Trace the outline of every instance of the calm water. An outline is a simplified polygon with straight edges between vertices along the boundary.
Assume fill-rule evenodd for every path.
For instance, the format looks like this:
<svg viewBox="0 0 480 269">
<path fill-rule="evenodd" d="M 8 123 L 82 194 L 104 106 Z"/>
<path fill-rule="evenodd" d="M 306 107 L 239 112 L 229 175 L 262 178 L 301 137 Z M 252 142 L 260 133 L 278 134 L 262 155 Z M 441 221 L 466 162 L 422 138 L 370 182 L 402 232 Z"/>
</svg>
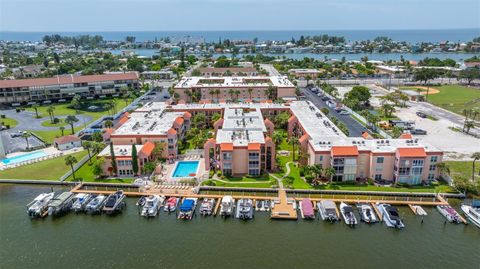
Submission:
<svg viewBox="0 0 480 269">
<path fill-rule="evenodd" d="M 154 40 L 155 38 L 170 37 L 184 38 L 188 36 L 196 38 L 203 38 L 206 42 L 218 41 L 219 39 L 244 40 L 251 40 L 256 37 L 261 41 L 268 40 L 289 40 L 292 38 L 298 39 L 301 35 L 308 36 L 327 34 L 330 35 L 344 36 L 348 41 L 372 40 L 376 37 L 381 36 L 387 36 L 397 41 L 407 41 L 412 43 L 423 42 L 439 42 L 444 40 L 448 40 L 454 42 L 460 41 L 461 42 L 471 41 L 475 37 L 480 36 L 480 28 L 474 29 L 448 29 L 426 30 L 326 30 L 306 30 L 284 31 L 145 31 L 91 32 L 0 32 L 0 40 L 21 41 L 40 41 L 45 34 L 59 34 L 69 36 L 74 36 L 82 34 L 96 34 L 101 35 L 107 40 L 124 40 L 126 36 L 135 36 L 137 41 Z"/>
<path fill-rule="evenodd" d="M 71 214 L 55 219 L 49 218 L 31 221 L 25 214 L 25 205 L 41 192 L 49 191 L 50 187 L 37 187 L 0 185 L 0 254 L 1 268 L 236 268 L 410 268 L 480 268 L 480 229 L 471 226 L 444 224 L 443 218 L 434 210 L 427 208 L 428 215 L 423 223 L 406 208 L 399 208 L 407 226 L 403 231 L 388 229 L 382 224 L 368 225 L 362 224 L 352 230 L 343 223 L 330 224 L 318 221 L 271 221 L 266 213 L 255 213 L 255 219 L 248 222 L 232 219 L 224 220 L 218 217 L 197 217 L 190 221 L 177 221 L 174 215 L 168 215 L 163 212 L 155 219 L 143 219 L 138 214 L 133 199 L 129 199 L 127 210 L 121 214 L 113 217 L 101 215 L 96 216 Z"/>
</svg>

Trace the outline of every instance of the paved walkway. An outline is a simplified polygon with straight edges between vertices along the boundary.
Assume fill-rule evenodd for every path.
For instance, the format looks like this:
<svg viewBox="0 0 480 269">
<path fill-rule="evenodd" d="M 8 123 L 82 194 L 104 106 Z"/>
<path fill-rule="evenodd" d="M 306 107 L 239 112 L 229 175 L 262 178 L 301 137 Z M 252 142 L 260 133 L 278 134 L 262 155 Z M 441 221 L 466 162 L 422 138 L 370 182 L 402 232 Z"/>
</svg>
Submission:
<svg viewBox="0 0 480 269">
<path fill-rule="evenodd" d="M 286 173 L 280 178 L 275 175 L 271 174 L 270 175 L 277 180 L 279 187 L 279 189 L 284 189 L 284 186 L 282 180 L 289 175 L 291 171 L 290 166 L 290 164 L 294 164 L 294 162 L 287 162 L 285 166 L 286 166 Z"/>
</svg>

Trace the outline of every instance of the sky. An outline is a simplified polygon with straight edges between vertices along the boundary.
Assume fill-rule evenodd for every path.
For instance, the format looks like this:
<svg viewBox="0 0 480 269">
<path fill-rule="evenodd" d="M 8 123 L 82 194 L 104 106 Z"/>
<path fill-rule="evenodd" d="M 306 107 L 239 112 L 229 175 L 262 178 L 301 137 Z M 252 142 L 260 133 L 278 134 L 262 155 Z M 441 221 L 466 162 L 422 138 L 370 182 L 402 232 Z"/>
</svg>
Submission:
<svg viewBox="0 0 480 269">
<path fill-rule="evenodd" d="M 90 31 L 169 31 L 182 30 L 186 31 L 231 30 L 334 30 L 407 29 L 435 29 L 480 28 L 480 0 L 299 0 L 94 0 L 0 0 L 0 31 L 56 31 L 63 32 Z"/>
</svg>

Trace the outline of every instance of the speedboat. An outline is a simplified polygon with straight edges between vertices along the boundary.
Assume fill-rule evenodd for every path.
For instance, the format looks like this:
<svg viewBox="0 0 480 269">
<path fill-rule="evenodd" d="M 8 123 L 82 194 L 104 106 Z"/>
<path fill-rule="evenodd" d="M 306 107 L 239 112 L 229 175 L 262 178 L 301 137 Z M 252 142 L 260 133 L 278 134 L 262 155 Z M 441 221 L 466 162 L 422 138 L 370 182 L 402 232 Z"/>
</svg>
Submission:
<svg viewBox="0 0 480 269">
<path fill-rule="evenodd" d="M 74 194 L 71 192 L 64 192 L 60 194 L 51 199 L 48 205 L 48 214 L 51 215 L 59 215 L 69 211 L 73 202 Z"/>
<path fill-rule="evenodd" d="M 124 190 L 119 190 L 114 193 L 109 195 L 107 199 L 103 208 L 103 211 L 108 214 L 111 214 L 120 211 L 124 208 L 126 204 L 124 201 L 125 197 L 126 197 L 123 191 Z"/>
<path fill-rule="evenodd" d="M 98 213 L 100 212 L 102 207 L 106 200 L 106 196 L 102 195 L 94 195 L 90 201 L 91 202 L 88 202 L 85 208 L 85 211 L 88 213 Z"/>
<path fill-rule="evenodd" d="M 318 201 L 317 206 L 322 220 L 331 222 L 338 221 L 339 219 L 337 208 L 334 202 L 329 200 L 323 200 L 319 202 Z"/>
<path fill-rule="evenodd" d="M 185 198 L 185 199 L 180 207 L 180 212 L 178 216 L 178 219 L 183 219 L 188 220 L 192 219 L 196 206 L 198 198 Z"/>
<path fill-rule="evenodd" d="M 357 224 L 358 223 L 353 211 L 353 208 L 349 205 L 343 202 L 341 202 L 340 205 L 340 210 L 344 220 L 347 225 L 353 226 Z"/>
<path fill-rule="evenodd" d="M 357 206 L 360 216 L 361 220 L 367 223 L 373 223 L 378 222 L 378 219 L 371 205 L 367 204 L 358 204 Z"/>
<path fill-rule="evenodd" d="M 440 214 L 444 216 L 448 222 L 454 223 L 458 224 L 462 222 L 461 219 L 460 215 L 450 206 L 446 205 L 439 205 L 438 204 L 437 209 L 440 213 Z"/>
<path fill-rule="evenodd" d="M 204 198 L 200 206 L 200 214 L 203 216 L 212 215 L 215 204 L 215 199 L 211 198 Z"/>
<path fill-rule="evenodd" d="M 75 212 L 79 212 L 83 211 L 86 205 L 87 205 L 91 198 L 91 195 L 87 193 L 79 193 L 74 196 L 74 201 L 72 206 L 72 210 Z"/>
<path fill-rule="evenodd" d="M 465 204 L 460 207 L 469 221 L 479 228 L 480 228 L 480 207 L 478 207 L 471 205 L 467 205 Z"/>
<path fill-rule="evenodd" d="M 233 213 L 234 208 L 235 204 L 235 201 L 232 196 L 224 196 L 222 199 L 221 203 L 220 214 L 222 216 L 231 216 Z"/>
<path fill-rule="evenodd" d="M 180 198 L 175 197 L 171 197 L 169 198 L 168 198 L 166 203 L 164 207 L 164 211 L 167 212 L 174 212 L 176 209 L 179 199 Z"/>
<path fill-rule="evenodd" d="M 236 218 L 242 219 L 245 220 L 252 219 L 253 217 L 253 203 L 252 199 L 239 199 L 237 202 Z"/>
<path fill-rule="evenodd" d="M 303 219 L 314 219 L 315 217 L 315 215 L 311 200 L 307 198 L 305 198 L 301 201 L 300 202 L 300 208 L 301 214 Z"/>
<path fill-rule="evenodd" d="M 141 211 L 140 215 L 146 217 L 152 217 L 156 216 L 161 207 L 162 204 L 165 198 L 158 195 L 152 195 L 147 197 Z"/>
<path fill-rule="evenodd" d="M 27 214 L 31 217 L 45 217 L 48 212 L 48 205 L 50 201 L 54 196 L 54 192 L 50 192 L 52 193 L 43 193 L 37 196 L 33 201 L 28 204 L 27 205 Z"/>
<path fill-rule="evenodd" d="M 257 200 L 256 202 L 255 209 L 258 211 L 265 211 L 264 205 L 265 203 L 265 201 L 261 200 Z"/>
<path fill-rule="evenodd" d="M 400 217 L 397 208 L 388 204 L 378 204 L 376 205 L 380 212 L 381 212 L 384 223 L 389 227 L 400 228 L 404 228 L 405 226 Z"/>
<path fill-rule="evenodd" d="M 136 206 L 142 207 L 144 206 L 146 201 L 146 197 L 145 196 L 141 196 L 137 202 L 136 201 Z"/>
</svg>

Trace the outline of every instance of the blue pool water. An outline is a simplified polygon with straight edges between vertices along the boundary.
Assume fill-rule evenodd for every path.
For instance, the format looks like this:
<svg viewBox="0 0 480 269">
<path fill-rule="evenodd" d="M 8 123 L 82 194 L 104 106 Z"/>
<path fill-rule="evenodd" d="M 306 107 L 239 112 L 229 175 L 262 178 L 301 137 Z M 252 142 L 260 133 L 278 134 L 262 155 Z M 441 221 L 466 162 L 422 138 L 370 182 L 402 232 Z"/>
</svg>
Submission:
<svg viewBox="0 0 480 269">
<path fill-rule="evenodd" d="M 19 155 L 14 157 L 2 159 L 2 163 L 5 164 L 5 165 L 18 163 L 34 159 L 46 156 L 47 155 L 44 151 L 40 150 L 40 151 L 31 152 L 26 154 Z"/>
<path fill-rule="evenodd" d="M 199 161 L 179 161 L 173 173 L 172 177 L 191 177 L 190 174 L 196 174 L 199 163 Z"/>
</svg>

